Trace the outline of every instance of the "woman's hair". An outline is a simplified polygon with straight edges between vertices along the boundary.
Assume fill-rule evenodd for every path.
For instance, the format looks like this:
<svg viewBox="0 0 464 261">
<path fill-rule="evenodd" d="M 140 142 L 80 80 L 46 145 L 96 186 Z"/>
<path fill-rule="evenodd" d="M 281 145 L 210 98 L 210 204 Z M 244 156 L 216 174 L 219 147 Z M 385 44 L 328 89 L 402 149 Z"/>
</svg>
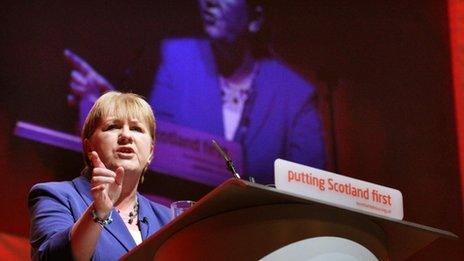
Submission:
<svg viewBox="0 0 464 261">
<path fill-rule="evenodd" d="M 131 93 L 123 93 L 115 91 L 111 91 L 104 94 L 99 98 L 96 101 L 86 118 L 84 125 L 82 129 L 81 138 L 83 145 L 85 140 L 91 137 L 102 120 L 110 116 L 122 119 L 129 119 L 134 118 L 146 124 L 153 143 L 155 142 L 155 133 L 156 127 L 154 114 L 149 104 L 139 95 Z M 87 167 L 92 166 L 87 155 L 85 155 L 85 146 L 84 148 L 84 157 Z"/>
</svg>

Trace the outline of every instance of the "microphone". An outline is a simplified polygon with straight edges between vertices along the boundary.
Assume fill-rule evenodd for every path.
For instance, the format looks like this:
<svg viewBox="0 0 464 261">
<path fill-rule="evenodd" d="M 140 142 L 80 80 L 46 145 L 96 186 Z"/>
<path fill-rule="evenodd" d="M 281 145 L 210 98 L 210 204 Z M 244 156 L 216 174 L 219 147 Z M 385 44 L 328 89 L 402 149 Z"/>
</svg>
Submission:
<svg viewBox="0 0 464 261">
<path fill-rule="evenodd" d="M 227 169 L 232 173 L 235 178 L 241 179 L 241 178 L 237 171 L 236 171 L 232 161 L 224 151 L 213 138 L 212 141 L 212 142 L 214 146 L 219 153 L 224 159 L 225 160 Z"/>
<path fill-rule="evenodd" d="M 142 223 L 147 224 L 148 224 L 148 218 L 147 217 L 143 217 L 141 221 Z"/>
</svg>

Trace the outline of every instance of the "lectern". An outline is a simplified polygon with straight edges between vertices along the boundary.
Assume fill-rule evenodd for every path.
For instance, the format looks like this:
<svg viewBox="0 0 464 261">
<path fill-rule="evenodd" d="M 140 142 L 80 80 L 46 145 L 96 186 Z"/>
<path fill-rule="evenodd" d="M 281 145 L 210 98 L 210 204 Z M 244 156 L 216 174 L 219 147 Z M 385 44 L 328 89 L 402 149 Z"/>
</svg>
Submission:
<svg viewBox="0 0 464 261">
<path fill-rule="evenodd" d="M 366 249 L 379 260 L 403 260 L 439 237 L 454 239 L 458 238 L 453 233 L 409 222 L 387 218 L 315 200 L 237 179 L 230 179 L 209 193 L 188 210 L 123 257 L 123 260 L 258 260 L 289 245 L 315 238 L 340 239 L 354 244 Z"/>
</svg>

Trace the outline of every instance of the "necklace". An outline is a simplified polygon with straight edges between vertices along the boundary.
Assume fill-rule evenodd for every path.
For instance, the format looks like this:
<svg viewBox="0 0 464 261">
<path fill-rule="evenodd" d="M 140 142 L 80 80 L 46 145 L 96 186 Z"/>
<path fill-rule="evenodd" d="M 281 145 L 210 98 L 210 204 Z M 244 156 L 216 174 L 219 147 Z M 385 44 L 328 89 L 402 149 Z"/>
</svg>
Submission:
<svg viewBox="0 0 464 261">
<path fill-rule="evenodd" d="M 132 210 L 132 211 L 129 212 L 128 216 L 127 223 L 131 225 L 133 223 L 134 219 L 136 219 L 138 216 L 138 211 L 139 207 L 138 202 L 137 200 L 136 202 Z M 121 216 L 121 213 L 119 209 L 117 211 Z"/>
<path fill-rule="evenodd" d="M 257 73 L 258 68 L 258 64 L 255 63 L 251 72 L 247 75 L 242 77 L 239 82 L 234 82 L 221 75 L 219 77 L 219 81 L 221 89 L 222 98 L 223 106 L 234 112 L 240 112 L 243 108 L 244 104 L 248 97 L 250 93 L 253 83 L 255 77 Z"/>
<path fill-rule="evenodd" d="M 251 86 L 251 82 L 240 86 L 241 85 L 235 85 L 229 82 L 225 79 L 221 77 L 220 80 L 221 84 L 221 88 L 222 100 L 224 105 L 231 108 L 232 110 L 236 111 L 239 109 L 240 105 L 242 105 L 248 97 Z"/>
</svg>

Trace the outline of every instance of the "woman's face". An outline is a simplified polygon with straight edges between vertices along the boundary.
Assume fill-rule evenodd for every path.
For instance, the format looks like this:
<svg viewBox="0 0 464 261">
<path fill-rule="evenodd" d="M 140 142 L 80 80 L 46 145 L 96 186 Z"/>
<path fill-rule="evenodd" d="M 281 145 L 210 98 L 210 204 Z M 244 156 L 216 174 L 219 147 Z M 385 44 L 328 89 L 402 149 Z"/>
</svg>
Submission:
<svg viewBox="0 0 464 261">
<path fill-rule="evenodd" d="M 147 164 L 151 159 L 153 151 L 153 142 L 149 132 L 149 129 L 145 122 L 134 119 L 121 119 L 114 117 L 107 117 L 101 121 L 89 140 L 86 140 L 86 146 L 90 151 L 86 152 L 96 151 L 102 161 L 108 169 L 115 170 L 119 167 L 123 167 L 126 172 L 135 172 L 140 174 Z"/>
<path fill-rule="evenodd" d="M 213 40 L 219 40 L 229 42 L 234 42 L 241 36 L 242 36 L 247 32 L 250 21 L 247 4 L 246 0 L 199 0 L 202 18 L 203 17 L 204 29 L 207 35 Z"/>
</svg>

